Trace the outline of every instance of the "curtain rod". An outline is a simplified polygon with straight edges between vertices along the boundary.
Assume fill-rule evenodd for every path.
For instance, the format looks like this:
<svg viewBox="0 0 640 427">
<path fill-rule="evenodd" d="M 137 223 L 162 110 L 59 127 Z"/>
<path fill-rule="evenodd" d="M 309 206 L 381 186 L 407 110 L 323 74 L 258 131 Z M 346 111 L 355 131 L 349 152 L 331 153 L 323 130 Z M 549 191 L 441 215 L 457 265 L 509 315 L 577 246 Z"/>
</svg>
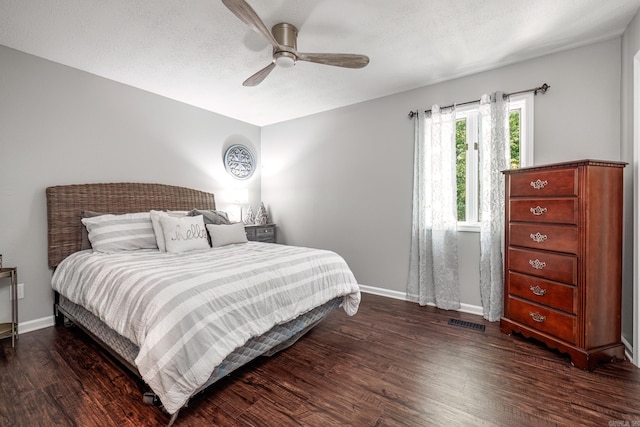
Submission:
<svg viewBox="0 0 640 427">
<path fill-rule="evenodd" d="M 551 86 L 545 83 L 540 86 L 535 88 L 509 93 L 504 94 L 503 97 L 505 99 L 509 97 L 509 96 L 533 92 L 535 96 L 539 93 L 544 94 Z M 477 100 L 469 101 L 461 103 L 453 104 L 446 106 L 440 108 L 442 109 L 451 108 L 453 107 L 472 104 L 479 103 L 480 99 Z M 407 116 L 411 119 L 419 113 L 416 111 L 410 111 Z M 428 113 L 432 110 L 425 110 L 425 113 Z"/>
</svg>

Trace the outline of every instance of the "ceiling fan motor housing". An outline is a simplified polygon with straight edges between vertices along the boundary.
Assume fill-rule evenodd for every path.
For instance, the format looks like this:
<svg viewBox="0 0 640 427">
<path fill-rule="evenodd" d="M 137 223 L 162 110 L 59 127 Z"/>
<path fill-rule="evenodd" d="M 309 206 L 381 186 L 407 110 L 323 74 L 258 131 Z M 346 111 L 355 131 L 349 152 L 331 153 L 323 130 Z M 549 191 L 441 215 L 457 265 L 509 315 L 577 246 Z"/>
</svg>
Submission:
<svg viewBox="0 0 640 427">
<path fill-rule="evenodd" d="M 279 45 L 288 47 L 295 51 L 297 48 L 297 37 L 298 31 L 295 26 L 287 23 L 280 23 L 272 26 L 272 33 Z M 274 47 L 273 50 L 273 57 L 277 65 L 284 68 L 289 68 L 294 66 L 297 60 L 295 53 L 284 51 Z"/>
</svg>

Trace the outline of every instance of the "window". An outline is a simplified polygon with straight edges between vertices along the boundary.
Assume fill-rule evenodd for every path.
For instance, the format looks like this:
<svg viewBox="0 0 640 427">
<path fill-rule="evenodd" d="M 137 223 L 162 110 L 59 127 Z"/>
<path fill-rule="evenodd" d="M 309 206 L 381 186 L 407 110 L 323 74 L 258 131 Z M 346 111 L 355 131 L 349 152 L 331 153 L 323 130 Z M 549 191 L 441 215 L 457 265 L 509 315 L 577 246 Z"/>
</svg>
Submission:
<svg viewBox="0 0 640 427">
<path fill-rule="evenodd" d="M 456 151 L 457 209 L 459 230 L 479 231 L 479 202 L 478 197 L 479 193 L 478 168 L 479 161 L 478 146 L 479 125 L 478 106 L 460 107 L 456 110 Z M 511 151 L 511 157 L 510 168 L 517 168 L 531 165 L 533 158 L 533 93 L 515 96 L 510 99 L 510 112 L 509 116 Z"/>
</svg>

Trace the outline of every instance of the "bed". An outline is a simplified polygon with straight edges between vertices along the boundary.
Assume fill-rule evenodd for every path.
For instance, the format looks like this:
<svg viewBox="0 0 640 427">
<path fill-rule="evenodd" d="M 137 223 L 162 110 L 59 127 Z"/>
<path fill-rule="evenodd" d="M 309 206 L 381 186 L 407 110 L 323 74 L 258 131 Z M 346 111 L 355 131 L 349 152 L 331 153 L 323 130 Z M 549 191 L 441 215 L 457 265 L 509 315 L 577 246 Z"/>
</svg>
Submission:
<svg viewBox="0 0 640 427">
<path fill-rule="evenodd" d="M 69 321 L 82 329 L 149 386 L 155 399 L 170 416 L 169 425 L 173 424 L 181 408 L 197 393 L 259 356 L 269 356 L 290 346 L 332 311 L 341 307 L 350 315 L 356 314 L 360 299 L 359 287 L 343 259 L 331 251 L 256 242 L 234 243 L 217 246 L 213 234 L 207 236 L 212 247 L 183 252 L 171 252 L 149 247 L 126 251 L 106 251 L 86 249 L 86 229 L 81 220 L 90 212 L 121 218 L 130 214 L 160 211 L 216 211 L 214 194 L 186 188 L 161 184 L 109 183 L 55 186 L 47 188 L 48 248 L 49 267 L 53 269 L 52 286 L 55 292 L 54 310 L 57 325 Z"/>
</svg>

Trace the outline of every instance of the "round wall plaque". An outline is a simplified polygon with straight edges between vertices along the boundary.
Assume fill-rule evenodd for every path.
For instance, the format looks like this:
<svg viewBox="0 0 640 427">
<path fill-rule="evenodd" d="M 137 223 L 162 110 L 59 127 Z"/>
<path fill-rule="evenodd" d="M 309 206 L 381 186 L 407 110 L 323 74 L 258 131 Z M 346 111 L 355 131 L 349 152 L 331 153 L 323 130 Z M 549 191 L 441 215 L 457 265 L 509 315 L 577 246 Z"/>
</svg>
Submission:
<svg viewBox="0 0 640 427">
<path fill-rule="evenodd" d="M 227 172 L 236 178 L 242 180 L 250 178 L 254 172 L 256 167 L 254 156 L 248 148 L 243 145 L 237 144 L 229 147 L 225 153 L 224 158 L 224 162 Z"/>
</svg>

